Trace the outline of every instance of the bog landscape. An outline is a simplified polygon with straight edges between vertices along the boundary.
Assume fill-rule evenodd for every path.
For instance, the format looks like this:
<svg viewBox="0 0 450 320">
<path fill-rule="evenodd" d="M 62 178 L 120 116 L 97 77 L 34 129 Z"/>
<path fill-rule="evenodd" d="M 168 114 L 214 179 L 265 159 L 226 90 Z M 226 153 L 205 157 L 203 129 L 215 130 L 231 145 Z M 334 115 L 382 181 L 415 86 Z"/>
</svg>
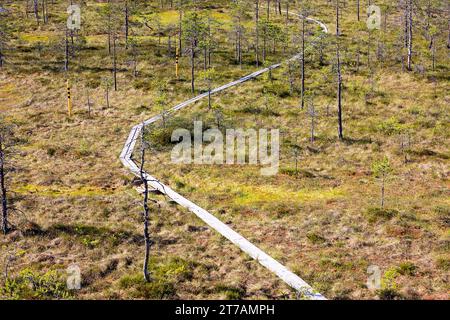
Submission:
<svg viewBox="0 0 450 320">
<path fill-rule="evenodd" d="M 2 201 L 0 245 L 0 299 L 279 299 L 449 299 L 450 237 L 449 143 L 450 69 L 450 5 L 446 0 L 158 0 L 0 0 L 0 197 Z"/>
</svg>

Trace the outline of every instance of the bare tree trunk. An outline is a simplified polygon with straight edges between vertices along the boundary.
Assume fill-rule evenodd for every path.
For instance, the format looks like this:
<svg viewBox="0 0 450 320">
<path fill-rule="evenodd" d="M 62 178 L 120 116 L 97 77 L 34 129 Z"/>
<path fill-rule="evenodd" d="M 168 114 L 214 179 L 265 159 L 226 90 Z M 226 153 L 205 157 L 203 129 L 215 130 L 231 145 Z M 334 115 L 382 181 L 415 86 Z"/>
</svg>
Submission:
<svg viewBox="0 0 450 320">
<path fill-rule="evenodd" d="M 150 249 L 151 243 L 149 235 L 149 218 L 148 195 L 149 191 L 148 190 L 148 182 L 144 170 L 146 145 L 145 140 L 145 125 L 143 122 L 142 126 L 141 137 L 141 156 L 140 177 L 144 187 L 143 211 L 144 227 L 145 252 L 143 267 L 144 278 L 148 282 L 152 281 L 151 280 L 148 270 L 148 266 L 150 253 Z"/>
<path fill-rule="evenodd" d="M 43 20 L 44 24 L 46 24 L 48 19 L 47 20 L 46 5 L 46 0 L 42 0 L 42 12 Z"/>
<path fill-rule="evenodd" d="M 382 178 L 381 195 L 381 208 L 384 208 L 384 204 L 385 192 L 385 178 L 384 174 Z"/>
<path fill-rule="evenodd" d="M 128 1 L 126 1 L 125 4 L 125 35 L 126 49 L 128 49 L 128 45 L 129 27 L 129 14 Z"/>
<path fill-rule="evenodd" d="M 341 21 L 339 20 L 340 16 L 340 10 L 339 6 L 340 6 L 339 0 L 336 0 L 336 36 L 339 37 L 340 33 L 340 27 L 339 23 Z"/>
<path fill-rule="evenodd" d="M 360 65 L 360 51 L 358 46 L 357 52 L 356 67 L 356 73 L 360 72 L 359 71 Z"/>
<path fill-rule="evenodd" d="M 289 21 L 289 1 L 287 1 L 286 4 L 286 23 L 290 22 Z"/>
<path fill-rule="evenodd" d="M 259 0 L 256 0 L 255 3 L 255 11 L 256 29 L 256 40 L 255 47 L 256 63 L 257 68 L 259 65 L 259 26 Z"/>
<path fill-rule="evenodd" d="M 303 16 L 302 21 L 302 27 L 301 46 L 302 46 L 301 53 L 301 108 L 304 109 L 305 97 L 305 19 Z"/>
<path fill-rule="evenodd" d="M 240 68 L 242 68 L 242 33 L 241 18 L 239 17 L 238 35 L 238 59 Z"/>
<path fill-rule="evenodd" d="M 3 138 L 0 134 L 0 184 L 2 203 L 2 226 L 1 224 L 2 231 L 5 235 L 8 231 L 8 218 L 7 195 L 7 190 L 5 184 L 5 158 L 4 143 Z"/>
<path fill-rule="evenodd" d="M 29 9 L 29 0 L 26 0 L 25 11 L 25 15 L 28 20 L 29 17 L 28 13 Z"/>
<path fill-rule="evenodd" d="M 191 40 L 191 92 L 194 93 L 195 91 L 195 47 L 194 40 Z"/>
<path fill-rule="evenodd" d="M 360 21 L 360 0 L 357 0 L 357 20 Z"/>
<path fill-rule="evenodd" d="M 448 35 L 447 44 L 447 48 L 450 49 L 450 18 L 448 15 L 448 28 L 447 26 L 448 30 Z M 450 1 L 448 1 L 447 4 L 447 11 L 450 15 Z"/>
<path fill-rule="evenodd" d="M 265 62 L 266 58 L 266 50 L 267 34 L 267 26 L 265 23 L 263 26 L 263 48 L 262 57 L 263 63 Z"/>
<path fill-rule="evenodd" d="M 343 140 L 343 136 L 342 113 L 342 85 L 341 64 L 340 60 L 339 37 L 340 32 L 339 27 L 339 0 L 336 0 L 336 47 L 337 69 L 337 76 L 338 80 L 337 93 L 338 115 L 338 135 L 340 140 Z"/>
<path fill-rule="evenodd" d="M 404 29 L 404 40 L 405 48 L 408 48 L 408 24 L 409 26 L 408 17 L 408 1 L 410 0 L 404 0 L 404 13 L 403 17 Z"/>
<path fill-rule="evenodd" d="M 34 14 L 38 25 L 40 24 L 39 15 L 39 5 L 38 0 L 34 0 Z"/>
<path fill-rule="evenodd" d="M 412 57 L 413 51 L 412 52 L 413 33 L 413 5 L 412 0 L 408 0 L 408 70 L 411 71 L 412 69 Z"/>
<path fill-rule="evenodd" d="M 311 102 L 309 113 L 311 118 L 311 123 L 310 140 L 311 144 L 314 144 L 315 138 L 315 118 L 316 114 L 314 104 L 315 103 Z"/>
<path fill-rule="evenodd" d="M 292 74 L 292 66 L 291 62 L 288 62 L 288 67 L 289 87 L 289 91 L 291 95 L 293 94 L 294 90 L 294 80 Z"/>
<path fill-rule="evenodd" d="M 138 63 L 137 59 L 138 59 L 137 55 L 138 56 L 137 50 L 134 44 L 132 49 L 133 61 L 133 77 L 136 78 L 138 74 L 137 67 Z"/>
<path fill-rule="evenodd" d="M 68 35 L 68 30 L 66 27 L 65 38 L 65 65 L 64 70 L 67 72 L 69 69 L 69 52 Z"/>
<path fill-rule="evenodd" d="M 111 12 L 109 12 L 108 15 L 108 53 L 111 54 L 111 31 L 112 33 L 111 26 Z M 108 4 L 110 4 L 110 1 L 112 0 L 108 0 Z"/>
<path fill-rule="evenodd" d="M 111 107 L 110 106 L 109 99 L 109 84 L 107 84 L 106 87 L 106 100 L 107 108 Z"/>
<path fill-rule="evenodd" d="M 435 71 L 436 63 L 436 49 L 434 43 L 434 39 L 432 42 L 431 52 L 432 56 L 432 70 Z"/>
<path fill-rule="evenodd" d="M 338 135 L 340 140 L 343 140 L 343 134 L 342 113 L 342 79 L 341 70 L 340 59 L 339 44 L 337 44 L 337 67 L 338 85 L 337 94 L 338 114 Z"/>
<path fill-rule="evenodd" d="M 117 65 L 116 48 L 116 35 L 114 35 L 113 38 L 113 67 L 114 85 L 114 90 L 117 91 Z"/>
<path fill-rule="evenodd" d="M 87 98 L 88 114 L 88 118 L 91 118 L 91 105 L 89 91 L 88 89 L 86 90 Z"/>
<path fill-rule="evenodd" d="M 450 18 L 448 15 L 448 35 L 447 44 L 447 48 L 450 49 Z M 448 1 L 447 6 L 447 11 L 450 15 L 450 1 Z"/>
<path fill-rule="evenodd" d="M 211 51 L 212 41 L 211 24 L 211 18 L 208 18 L 208 40 L 206 46 L 206 53 L 205 60 L 207 55 L 208 60 L 207 63 L 207 68 L 210 68 L 211 66 Z"/>
<path fill-rule="evenodd" d="M 212 107 L 211 94 L 211 82 L 209 79 L 208 94 L 208 108 L 210 111 Z"/>
<path fill-rule="evenodd" d="M 71 57 L 74 57 L 75 56 L 75 52 L 74 37 L 74 30 L 70 30 L 71 47 L 69 48 L 71 49 L 70 52 Z"/>
<path fill-rule="evenodd" d="M 182 1 L 184 0 L 179 0 L 179 23 L 178 38 L 179 56 L 182 56 Z"/>
</svg>

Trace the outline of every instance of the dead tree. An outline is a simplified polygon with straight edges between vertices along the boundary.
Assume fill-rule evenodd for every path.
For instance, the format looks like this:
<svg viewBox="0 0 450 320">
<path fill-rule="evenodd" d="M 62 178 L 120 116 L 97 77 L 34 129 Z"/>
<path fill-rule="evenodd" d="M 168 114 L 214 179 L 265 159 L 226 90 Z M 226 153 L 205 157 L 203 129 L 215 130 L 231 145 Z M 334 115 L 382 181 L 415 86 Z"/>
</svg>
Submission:
<svg viewBox="0 0 450 320">
<path fill-rule="evenodd" d="M 183 7 L 183 0 L 179 0 L 178 10 L 179 12 L 179 22 L 178 39 L 178 43 L 179 55 L 182 56 L 182 23 L 183 11 L 182 13 Z"/>
<path fill-rule="evenodd" d="M 407 67 L 408 71 L 412 71 L 412 66 L 413 44 L 413 4 L 412 0 L 405 0 L 405 9 L 404 13 L 405 33 L 405 46 L 407 50 Z"/>
<path fill-rule="evenodd" d="M 290 23 L 289 22 L 289 1 L 286 1 L 286 24 Z"/>
<path fill-rule="evenodd" d="M 105 97 L 106 107 L 108 110 L 110 106 L 109 91 L 112 84 L 112 82 L 110 78 L 108 77 L 106 77 L 102 79 L 102 83 L 105 89 Z"/>
<path fill-rule="evenodd" d="M 450 19 L 448 19 L 447 26 L 448 26 L 447 29 L 448 33 L 447 34 L 447 49 L 450 49 Z M 447 2 L 447 12 L 450 12 L 450 2 Z"/>
<path fill-rule="evenodd" d="M 64 70 L 67 72 L 69 69 L 69 49 L 68 34 L 68 30 L 66 27 L 65 34 L 65 53 L 65 61 Z"/>
<path fill-rule="evenodd" d="M 48 9 L 47 0 L 42 0 L 42 12 L 43 20 L 44 24 L 47 24 L 48 22 Z"/>
<path fill-rule="evenodd" d="M 3 234 L 7 234 L 9 230 L 9 216 L 7 191 L 6 180 L 7 169 L 6 167 L 7 157 L 10 152 L 7 152 L 11 145 L 11 137 L 12 135 L 11 128 L 0 123 L 0 189 L 2 213 L 1 225 L 1 229 Z"/>
<path fill-rule="evenodd" d="M 4 167 L 5 155 L 3 143 L 3 138 L 4 137 L 0 136 L 0 183 L 2 202 L 2 223 L 1 225 L 2 231 L 5 235 L 8 231 L 8 218 L 7 197 L 7 191 L 5 183 L 5 169 Z"/>
<path fill-rule="evenodd" d="M 105 91 L 106 89 L 105 93 L 106 101 L 106 106 L 109 110 L 110 105 L 109 100 L 109 83 L 107 83 L 106 86 Z"/>
<path fill-rule="evenodd" d="M 339 26 L 339 0 L 336 0 L 336 44 L 337 74 L 337 94 L 338 116 L 338 136 L 340 140 L 343 140 L 343 134 L 342 113 L 342 84 L 341 63 L 340 58 L 339 37 L 340 33 Z"/>
<path fill-rule="evenodd" d="M 242 69 L 242 44 L 243 32 L 242 19 L 245 13 L 245 11 L 244 13 L 245 7 L 238 3 L 237 2 L 234 8 L 234 15 L 233 15 L 235 27 L 234 25 L 234 31 L 236 36 L 235 43 L 235 56 L 236 64 L 237 62 Z"/>
<path fill-rule="evenodd" d="M 302 16 L 301 22 L 302 21 L 301 42 L 301 58 L 300 56 L 301 62 L 300 60 L 301 66 L 301 108 L 304 109 L 305 97 L 305 21 L 306 17 Z"/>
<path fill-rule="evenodd" d="M 357 20 L 360 21 L 360 0 L 358 0 L 356 1 L 357 9 Z"/>
<path fill-rule="evenodd" d="M 114 34 L 113 39 L 113 70 L 114 86 L 114 90 L 116 91 L 118 90 L 117 85 L 117 61 L 116 46 L 116 42 L 117 38 L 116 34 Z"/>
<path fill-rule="evenodd" d="M 39 16 L 39 5 L 38 0 L 34 0 L 33 3 L 33 8 L 35 17 L 38 25 L 39 25 L 40 21 L 38 20 L 40 19 Z"/>
<path fill-rule="evenodd" d="M 87 101 L 88 114 L 88 118 L 91 118 L 91 104 L 89 92 L 89 89 L 86 89 Z"/>
<path fill-rule="evenodd" d="M 314 144 L 315 138 L 315 119 L 317 115 L 313 101 L 311 100 L 309 104 L 309 108 L 308 112 L 310 117 L 311 117 L 311 121 L 310 140 L 311 144 Z"/>
<path fill-rule="evenodd" d="M 133 39 L 129 42 L 129 44 L 131 48 L 131 54 L 133 66 L 133 76 L 135 79 L 138 75 L 138 71 L 137 69 L 138 63 L 138 54 L 139 56 L 138 46 L 137 42 Z"/>
<path fill-rule="evenodd" d="M 291 61 L 288 62 L 287 70 L 289 86 L 289 91 L 291 96 L 294 92 L 294 83 L 293 70 L 292 72 L 293 66 Z"/>
<path fill-rule="evenodd" d="M 149 215 L 148 196 L 149 192 L 148 185 L 148 181 L 144 170 L 145 160 L 145 153 L 147 145 L 145 138 L 145 124 L 143 122 L 141 132 L 141 155 L 140 178 L 144 188 L 143 193 L 143 216 L 144 230 L 145 250 L 145 254 L 143 267 L 143 271 L 144 277 L 147 282 L 151 281 L 150 275 L 148 271 L 148 265 L 149 261 L 150 251 L 151 242 L 149 234 Z"/>
<path fill-rule="evenodd" d="M 411 72 L 412 68 L 412 57 L 413 51 L 412 53 L 413 31 L 413 4 L 412 0 L 409 0 L 408 11 L 409 11 L 408 20 L 409 24 L 408 27 L 408 68 Z"/>
<path fill-rule="evenodd" d="M 256 65 L 258 68 L 259 64 L 259 0 L 255 0 L 255 16 L 256 34 L 255 51 Z"/>
<path fill-rule="evenodd" d="M 125 20 L 125 45 L 126 49 L 128 49 L 128 45 L 129 29 L 129 12 L 128 1 L 126 1 L 125 4 L 124 12 Z"/>
</svg>

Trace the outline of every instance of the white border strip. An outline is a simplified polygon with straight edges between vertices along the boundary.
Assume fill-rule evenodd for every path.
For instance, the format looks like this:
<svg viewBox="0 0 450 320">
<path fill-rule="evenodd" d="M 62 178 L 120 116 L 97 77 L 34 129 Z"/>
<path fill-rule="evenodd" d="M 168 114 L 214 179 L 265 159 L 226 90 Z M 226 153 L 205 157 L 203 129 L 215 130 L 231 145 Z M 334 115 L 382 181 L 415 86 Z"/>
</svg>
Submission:
<svg viewBox="0 0 450 320">
<path fill-rule="evenodd" d="M 313 288 L 302 279 L 263 251 L 254 245 L 245 238 L 233 230 L 210 213 L 182 196 L 150 175 L 146 173 L 144 175 L 148 181 L 149 185 L 166 195 L 172 200 L 192 212 L 203 221 L 237 246 L 246 253 L 265 267 L 274 273 L 287 284 L 309 299 L 318 300 L 327 300 L 320 293 L 316 293 Z M 122 151 L 120 157 L 121 163 L 137 176 L 140 176 L 140 170 L 136 164 L 132 159 L 132 154 L 137 140 L 142 129 L 143 123 L 133 127 L 130 133 Z M 238 85 L 255 78 L 264 73 L 281 66 L 281 62 L 250 74 L 239 79 L 212 90 L 211 94 L 217 93 L 233 86 Z M 183 102 L 170 109 L 168 113 L 172 113 L 188 106 L 199 100 L 208 96 L 207 92 Z M 157 115 L 144 122 L 144 126 L 150 124 L 162 119 L 162 115 Z M 324 33 L 328 33 L 328 28 L 321 22 L 311 18 L 306 19 L 320 25 Z M 296 55 L 287 61 L 298 59 L 300 55 Z M 291 13 L 292 14 L 301 17 L 299 14 Z"/>
</svg>

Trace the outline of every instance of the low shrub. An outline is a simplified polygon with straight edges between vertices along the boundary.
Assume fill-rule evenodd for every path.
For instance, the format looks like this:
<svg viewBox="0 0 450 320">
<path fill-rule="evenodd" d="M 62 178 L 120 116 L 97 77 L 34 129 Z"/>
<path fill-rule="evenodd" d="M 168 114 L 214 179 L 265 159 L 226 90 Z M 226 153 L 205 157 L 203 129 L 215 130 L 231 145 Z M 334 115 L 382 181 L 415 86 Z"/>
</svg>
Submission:
<svg viewBox="0 0 450 320">
<path fill-rule="evenodd" d="M 375 222 L 381 220 L 389 220 L 398 215 L 399 213 L 398 211 L 394 209 L 374 208 L 369 208 L 366 213 L 366 214 L 368 218 L 369 222 Z"/>
<path fill-rule="evenodd" d="M 15 277 L 7 278 L 4 284 L 0 289 L 0 296 L 6 299 L 19 300 L 33 300 L 56 299 L 68 299 L 72 297 L 71 293 L 67 288 L 65 283 L 62 279 L 62 275 L 55 270 L 51 270 L 43 274 L 40 274 L 28 268 L 23 270 Z"/>
<path fill-rule="evenodd" d="M 245 289 L 240 287 L 230 286 L 220 284 L 215 287 L 215 292 L 221 293 L 225 294 L 227 300 L 237 300 L 242 299 L 245 294 Z"/>
<path fill-rule="evenodd" d="M 309 241 L 314 244 L 320 244 L 326 242 L 326 239 L 322 236 L 316 233 L 308 233 L 306 236 Z"/>
<path fill-rule="evenodd" d="M 149 265 L 150 282 L 146 282 L 142 274 L 128 275 L 119 280 L 119 285 L 121 288 L 130 290 L 130 294 L 133 298 L 156 299 L 170 299 L 176 297 L 176 284 L 190 280 L 193 274 L 193 270 L 196 265 L 195 263 L 178 258 L 173 258 L 163 262 L 159 262 L 155 259 L 151 259 Z"/>
<path fill-rule="evenodd" d="M 397 269 L 397 272 L 402 275 L 407 275 L 411 276 L 415 275 L 415 274 L 417 270 L 417 266 L 410 262 L 402 262 Z"/>
<path fill-rule="evenodd" d="M 434 208 L 437 218 L 437 220 L 442 226 L 446 227 L 450 227 L 450 207 L 446 206 L 438 206 Z"/>
</svg>

